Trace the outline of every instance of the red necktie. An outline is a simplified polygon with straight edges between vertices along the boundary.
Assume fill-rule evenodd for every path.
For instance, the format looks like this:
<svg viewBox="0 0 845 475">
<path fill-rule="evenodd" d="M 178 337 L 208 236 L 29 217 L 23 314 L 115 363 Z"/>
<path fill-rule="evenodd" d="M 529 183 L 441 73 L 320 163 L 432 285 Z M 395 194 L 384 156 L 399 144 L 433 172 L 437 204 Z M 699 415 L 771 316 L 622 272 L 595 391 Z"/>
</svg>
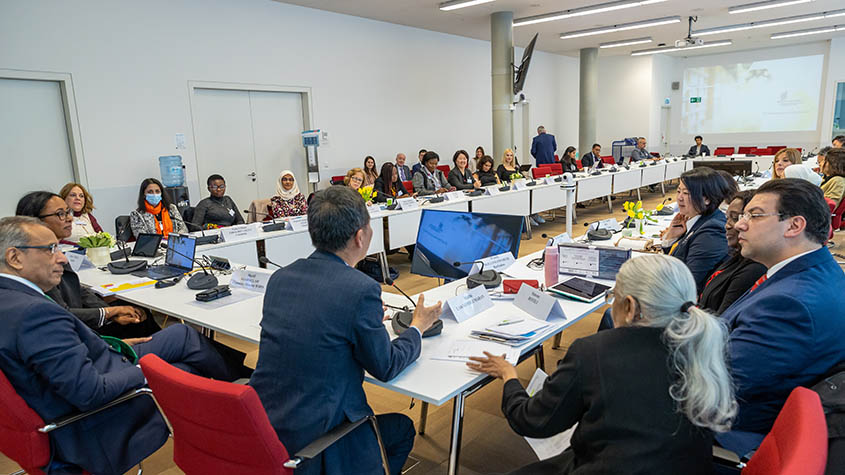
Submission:
<svg viewBox="0 0 845 475">
<path fill-rule="evenodd" d="M 751 292 L 755 290 L 758 286 L 767 280 L 767 276 L 765 273 L 763 276 L 758 279 L 750 289 L 749 292 Z"/>
</svg>

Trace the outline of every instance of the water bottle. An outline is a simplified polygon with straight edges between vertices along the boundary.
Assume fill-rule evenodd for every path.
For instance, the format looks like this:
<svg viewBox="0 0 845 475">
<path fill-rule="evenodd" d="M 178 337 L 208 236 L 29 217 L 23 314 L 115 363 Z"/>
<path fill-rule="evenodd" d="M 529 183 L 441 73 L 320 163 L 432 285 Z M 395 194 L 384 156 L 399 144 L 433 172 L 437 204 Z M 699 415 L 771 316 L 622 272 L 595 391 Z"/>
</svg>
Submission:
<svg viewBox="0 0 845 475">
<path fill-rule="evenodd" d="M 558 246 L 550 246 L 545 248 L 544 267 L 545 283 L 546 289 L 554 285 L 558 282 L 559 272 L 559 250 Z"/>
<path fill-rule="evenodd" d="M 184 186 L 184 174 L 182 162 L 182 157 L 179 155 L 173 155 L 171 156 L 160 156 L 159 159 L 162 182 L 165 187 L 171 187 Z"/>
</svg>

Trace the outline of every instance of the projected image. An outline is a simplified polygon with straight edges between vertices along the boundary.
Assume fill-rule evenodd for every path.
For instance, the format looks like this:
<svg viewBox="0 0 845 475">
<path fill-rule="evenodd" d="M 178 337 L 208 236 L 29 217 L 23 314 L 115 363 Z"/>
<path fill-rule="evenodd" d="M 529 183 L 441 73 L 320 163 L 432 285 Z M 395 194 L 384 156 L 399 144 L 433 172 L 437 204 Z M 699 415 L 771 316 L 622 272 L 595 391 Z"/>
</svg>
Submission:
<svg viewBox="0 0 845 475">
<path fill-rule="evenodd" d="M 818 116 L 823 63 L 824 55 L 807 56 L 725 65 L 689 68 L 684 71 L 684 96 L 682 108 L 682 129 L 689 134 L 705 134 L 796 131 L 811 131 L 816 129 Z M 699 102 L 690 103 L 690 98 L 701 98 Z"/>
<path fill-rule="evenodd" d="M 456 262 L 465 262 L 509 252 L 517 258 L 523 222 L 522 216 L 513 216 L 434 210 L 423 210 L 420 222 L 411 272 L 419 275 L 457 279 L 466 276 L 472 265 L 452 266 Z"/>
</svg>

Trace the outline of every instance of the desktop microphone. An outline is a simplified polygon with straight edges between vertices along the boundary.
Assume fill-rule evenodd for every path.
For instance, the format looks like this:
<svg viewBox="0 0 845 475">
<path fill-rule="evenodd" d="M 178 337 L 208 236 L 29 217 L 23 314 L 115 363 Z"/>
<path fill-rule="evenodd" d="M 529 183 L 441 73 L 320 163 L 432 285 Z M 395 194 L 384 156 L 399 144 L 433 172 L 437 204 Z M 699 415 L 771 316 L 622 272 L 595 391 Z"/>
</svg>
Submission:
<svg viewBox="0 0 845 475">
<path fill-rule="evenodd" d="M 168 252 L 172 252 L 180 256 L 191 260 L 198 265 L 203 270 L 203 274 L 195 274 L 190 277 L 187 282 L 188 288 L 192 290 L 206 290 L 218 286 L 218 279 L 203 266 L 200 261 L 177 251 L 171 247 L 169 247 Z"/>
<path fill-rule="evenodd" d="M 266 257 L 262 255 L 259 259 L 259 262 L 266 265 L 269 264 L 276 266 L 278 268 L 284 267 L 272 261 Z"/>
<path fill-rule="evenodd" d="M 122 275 L 146 269 L 148 263 L 144 260 L 129 260 L 129 254 L 127 251 L 126 243 L 122 241 L 116 241 L 117 247 L 121 250 L 125 260 L 114 260 L 107 265 L 108 270 L 113 274 Z M 126 226 L 126 222 L 118 231 L 118 236 L 123 235 Z"/>
<path fill-rule="evenodd" d="M 400 335 L 410 327 L 413 319 L 413 313 L 406 305 L 391 318 L 391 326 L 396 334 Z M 429 329 L 422 333 L 423 338 L 439 335 L 443 330 L 443 321 L 439 319 L 433 323 Z M 414 301 L 403 291 L 397 286 L 393 280 L 388 277 L 384 283 L 394 288 L 409 300 L 414 309 L 416 308 Z M 385 305 L 396 310 L 395 306 Z"/>
<path fill-rule="evenodd" d="M 480 260 L 476 260 L 472 261 L 462 262 L 456 261 L 451 264 L 457 268 L 462 265 L 480 263 L 480 268 L 478 274 L 469 275 L 467 278 L 467 286 L 471 289 L 481 285 L 488 289 L 492 289 L 501 285 L 502 279 L 500 274 L 494 270 L 484 270 L 484 262 Z"/>
<path fill-rule="evenodd" d="M 661 216 L 670 216 L 674 214 L 674 210 L 666 207 L 665 206 L 660 210 L 655 211 L 655 214 Z M 672 200 L 672 198 L 668 197 L 661 202 L 664 206 L 666 202 Z"/>
<path fill-rule="evenodd" d="M 586 234 L 589 241 L 596 241 L 609 240 L 612 236 L 612 232 L 609 230 L 600 228 L 600 221 L 595 221 L 593 222 L 588 222 L 584 223 L 584 226 L 587 227 L 592 224 L 596 224 L 596 229 L 592 230 L 588 230 Z"/>
<path fill-rule="evenodd" d="M 219 234 L 216 234 L 208 236 L 204 233 L 206 229 L 201 226 L 188 221 L 183 220 L 183 223 L 190 229 L 192 227 L 199 230 L 202 235 L 195 237 L 196 241 L 196 245 L 211 244 L 218 243 L 220 238 Z"/>
<path fill-rule="evenodd" d="M 270 223 L 263 225 L 262 230 L 265 232 L 269 232 L 281 230 L 285 229 L 286 225 L 284 221 L 280 222 L 276 222 L 276 218 L 274 218 L 272 214 L 258 211 L 254 214 L 272 218 Z M 251 212 L 248 210 L 243 210 L 243 212 L 248 214 Z"/>
</svg>

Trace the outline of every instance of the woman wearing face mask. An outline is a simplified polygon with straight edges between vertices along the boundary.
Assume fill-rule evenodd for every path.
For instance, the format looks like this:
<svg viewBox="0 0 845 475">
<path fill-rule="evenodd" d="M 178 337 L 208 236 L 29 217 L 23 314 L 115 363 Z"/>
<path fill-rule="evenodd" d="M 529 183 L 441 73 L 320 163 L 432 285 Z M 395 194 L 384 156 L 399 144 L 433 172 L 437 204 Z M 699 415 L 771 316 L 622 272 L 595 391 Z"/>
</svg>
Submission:
<svg viewBox="0 0 845 475">
<path fill-rule="evenodd" d="M 147 178 L 141 184 L 137 204 L 137 209 L 132 211 L 129 216 L 132 233 L 135 237 L 142 233 L 153 234 L 161 234 L 165 239 L 171 232 L 187 234 L 188 230 L 177 208 L 164 192 L 164 186 L 156 178 Z"/>
<path fill-rule="evenodd" d="M 771 179 L 782 179 L 786 177 L 784 172 L 787 167 L 794 164 L 802 164 L 801 152 L 794 148 L 786 148 L 780 150 L 775 154 L 772 169 L 772 174 Z"/>
<path fill-rule="evenodd" d="M 272 218 L 278 218 L 294 216 L 301 216 L 307 214 L 307 203 L 305 198 L 302 194 L 299 189 L 292 171 L 288 170 L 284 170 L 280 174 L 277 184 L 277 194 L 271 198 L 271 202 L 269 206 Z"/>
<path fill-rule="evenodd" d="M 728 255 L 708 278 L 699 299 L 699 307 L 717 314 L 721 313 L 748 290 L 766 271 L 766 267 L 741 255 L 741 245 L 738 240 L 738 231 L 734 227 L 745 207 L 754 195 L 753 191 L 747 190 L 736 193 L 730 200 L 726 214 L 725 233 L 728 246 L 730 250 Z"/>
<path fill-rule="evenodd" d="M 80 184 L 71 182 L 63 186 L 59 194 L 65 201 L 68 207 L 72 210 L 73 218 L 73 227 L 70 236 L 66 239 L 68 242 L 77 243 L 81 237 L 104 231 L 91 213 L 94 207 L 92 198 L 85 188 Z"/>
</svg>

